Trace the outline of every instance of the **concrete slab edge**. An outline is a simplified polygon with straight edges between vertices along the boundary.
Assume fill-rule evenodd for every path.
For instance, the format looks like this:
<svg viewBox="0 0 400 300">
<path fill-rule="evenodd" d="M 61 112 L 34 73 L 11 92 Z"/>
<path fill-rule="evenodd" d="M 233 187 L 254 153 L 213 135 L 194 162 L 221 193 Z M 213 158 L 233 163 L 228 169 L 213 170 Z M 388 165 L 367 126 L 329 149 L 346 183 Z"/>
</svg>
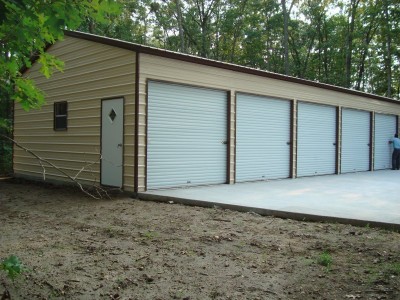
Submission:
<svg viewBox="0 0 400 300">
<path fill-rule="evenodd" d="M 252 212 L 264 216 L 271 216 L 286 219 L 291 219 L 301 221 L 305 221 L 347 224 L 361 227 L 367 227 L 381 228 L 394 231 L 400 231 L 400 224 L 355 219 L 316 215 L 302 213 L 290 212 L 245 206 L 208 201 L 188 199 L 154 194 L 142 193 L 137 193 L 136 197 L 141 200 L 145 200 L 159 202 L 171 202 L 191 206 L 206 207 L 210 208 L 217 207 L 224 209 L 228 209 L 241 212 Z"/>
</svg>

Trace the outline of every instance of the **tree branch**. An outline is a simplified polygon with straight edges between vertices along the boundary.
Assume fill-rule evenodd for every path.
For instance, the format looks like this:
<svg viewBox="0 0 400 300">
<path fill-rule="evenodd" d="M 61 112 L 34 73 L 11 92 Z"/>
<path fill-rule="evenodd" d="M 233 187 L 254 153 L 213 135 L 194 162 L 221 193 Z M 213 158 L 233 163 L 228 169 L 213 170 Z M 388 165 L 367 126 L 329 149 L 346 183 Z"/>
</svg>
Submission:
<svg viewBox="0 0 400 300">
<path fill-rule="evenodd" d="M 88 167 L 92 166 L 100 161 L 101 157 L 95 162 L 89 163 L 84 166 L 79 170 L 75 176 L 72 176 L 48 160 L 39 156 L 31 150 L 23 146 L 11 138 L 5 135 L 1 134 L 0 133 L 0 137 L 7 140 L 12 142 L 14 145 L 28 153 L 37 159 L 39 163 L 43 170 L 43 179 L 46 180 L 46 165 L 51 167 L 55 169 L 60 173 L 78 186 L 82 192 L 92 198 L 97 199 L 102 199 L 104 194 L 107 198 L 111 199 L 111 198 L 106 190 L 98 185 L 97 186 L 95 181 L 92 187 L 95 189 L 96 194 L 89 192 L 76 178 Z"/>
</svg>

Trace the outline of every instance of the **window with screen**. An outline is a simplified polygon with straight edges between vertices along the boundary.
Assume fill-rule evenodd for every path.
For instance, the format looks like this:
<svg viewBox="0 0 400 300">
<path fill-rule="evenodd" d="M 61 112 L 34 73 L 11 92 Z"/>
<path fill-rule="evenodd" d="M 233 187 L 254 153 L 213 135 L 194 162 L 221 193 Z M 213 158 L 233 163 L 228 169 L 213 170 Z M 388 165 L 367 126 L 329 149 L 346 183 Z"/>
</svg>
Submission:
<svg viewBox="0 0 400 300">
<path fill-rule="evenodd" d="M 54 104 L 54 130 L 67 130 L 67 102 L 57 102 L 55 103 Z"/>
</svg>

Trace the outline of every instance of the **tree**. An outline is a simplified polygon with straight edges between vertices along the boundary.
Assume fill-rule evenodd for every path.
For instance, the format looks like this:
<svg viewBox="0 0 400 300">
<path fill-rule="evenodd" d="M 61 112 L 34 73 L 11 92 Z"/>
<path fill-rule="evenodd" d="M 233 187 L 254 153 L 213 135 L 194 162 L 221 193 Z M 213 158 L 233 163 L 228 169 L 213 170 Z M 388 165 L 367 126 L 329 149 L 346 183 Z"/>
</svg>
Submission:
<svg viewBox="0 0 400 300">
<path fill-rule="evenodd" d="M 283 28 L 284 34 L 283 39 L 284 59 L 284 69 L 285 75 L 289 75 L 289 48 L 288 50 L 289 44 L 289 24 L 288 26 L 289 20 L 289 13 L 287 10 L 286 4 L 286 0 L 281 0 L 283 19 Z M 295 2 L 292 2 L 292 6 L 293 4 Z"/>
<path fill-rule="evenodd" d="M 180 45 L 180 51 L 184 53 L 186 52 L 185 47 L 184 35 L 183 24 L 181 1 L 179 0 L 174 0 L 174 3 L 176 7 L 177 17 L 178 25 L 179 29 Z"/>
<path fill-rule="evenodd" d="M 119 6 L 112 0 L 0 0 L 0 173 L 6 174 L 11 170 L 12 158 L 12 142 L 8 139 L 11 132 L 12 105 L 15 100 L 26 110 L 40 107 L 45 101 L 44 95 L 35 85 L 34 81 L 22 76 L 22 69 L 31 67 L 33 59 L 37 61 L 41 66 L 40 70 L 44 76 L 49 77 L 54 70 L 63 70 L 63 62 L 46 52 L 46 47 L 63 38 L 64 29 L 76 29 L 85 19 L 90 18 L 100 23 L 106 21 L 106 15 L 119 12 Z"/>
<path fill-rule="evenodd" d="M 356 53 L 359 53 L 357 68 L 357 75 L 355 81 L 355 90 L 361 90 L 361 86 L 365 83 L 365 69 L 366 63 L 371 47 L 371 43 L 375 36 L 376 32 L 378 28 L 378 21 L 380 14 L 380 8 L 375 4 L 376 0 L 370 0 L 372 1 L 362 8 L 362 14 L 360 19 L 362 20 L 362 25 L 358 25 L 360 29 L 359 31 L 360 39 L 359 45 L 356 50 Z"/>
<path fill-rule="evenodd" d="M 352 68 L 353 64 L 352 57 L 353 59 L 353 54 L 354 40 L 356 19 L 358 15 L 358 7 L 360 3 L 360 0 L 350 0 L 349 6 L 348 9 L 348 25 L 347 34 L 346 57 L 346 78 L 345 87 L 350 88 L 352 79 L 353 70 Z"/>
<path fill-rule="evenodd" d="M 387 90 L 386 95 L 389 97 L 393 96 L 392 95 L 392 39 L 390 15 L 389 9 L 389 5 L 388 0 L 384 0 L 383 2 L 384 22 L 385 24 L 383 28 L 386 37 L 383 48 L 385 49 L 384 54 L 385 52 L 385 60 L 384 58 L 387 78 Z"/>
<path fill-rule="evenodd" d="M 29 68 L 34 58 L 41 66 L 40 70 L 44 76 L 50 77 L 54 70 L 63 70 L 63 63 L 55 57 L 46 52 L 46 47 L 63 38 L 63 29 L 76 29 L 85 19 L 90 17 L 98 22 L 105 22 L 107 14 L 118 12 L 119 6 L 112 0 L 0 0 L 0 95 L 8 95 L 10 99 L 20 103 L 25 110 L 40 107 L 45 101 L 43 93 L 36 87 L 33 81 L 22 76 L 21 71 L 23 67 Z M 0 101 L 4 102 L 3 97 Z"/>
</svg>

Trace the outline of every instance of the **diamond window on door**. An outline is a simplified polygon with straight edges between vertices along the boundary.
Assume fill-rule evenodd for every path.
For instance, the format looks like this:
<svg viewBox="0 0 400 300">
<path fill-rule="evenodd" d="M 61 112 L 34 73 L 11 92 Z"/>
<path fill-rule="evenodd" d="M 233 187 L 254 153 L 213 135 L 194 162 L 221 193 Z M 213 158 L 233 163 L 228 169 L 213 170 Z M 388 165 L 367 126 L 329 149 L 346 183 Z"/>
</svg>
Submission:
<svg viewBox="0 0 400 300">
<path fill-rule="evenodd" d="M 117 115 L 114 110 L 115 109 L 111 109 L 111 110 L 108 116 L 109 116 L 109 117 L 111 121 L 112 122 L 113 122 Z"/>
</svg>

